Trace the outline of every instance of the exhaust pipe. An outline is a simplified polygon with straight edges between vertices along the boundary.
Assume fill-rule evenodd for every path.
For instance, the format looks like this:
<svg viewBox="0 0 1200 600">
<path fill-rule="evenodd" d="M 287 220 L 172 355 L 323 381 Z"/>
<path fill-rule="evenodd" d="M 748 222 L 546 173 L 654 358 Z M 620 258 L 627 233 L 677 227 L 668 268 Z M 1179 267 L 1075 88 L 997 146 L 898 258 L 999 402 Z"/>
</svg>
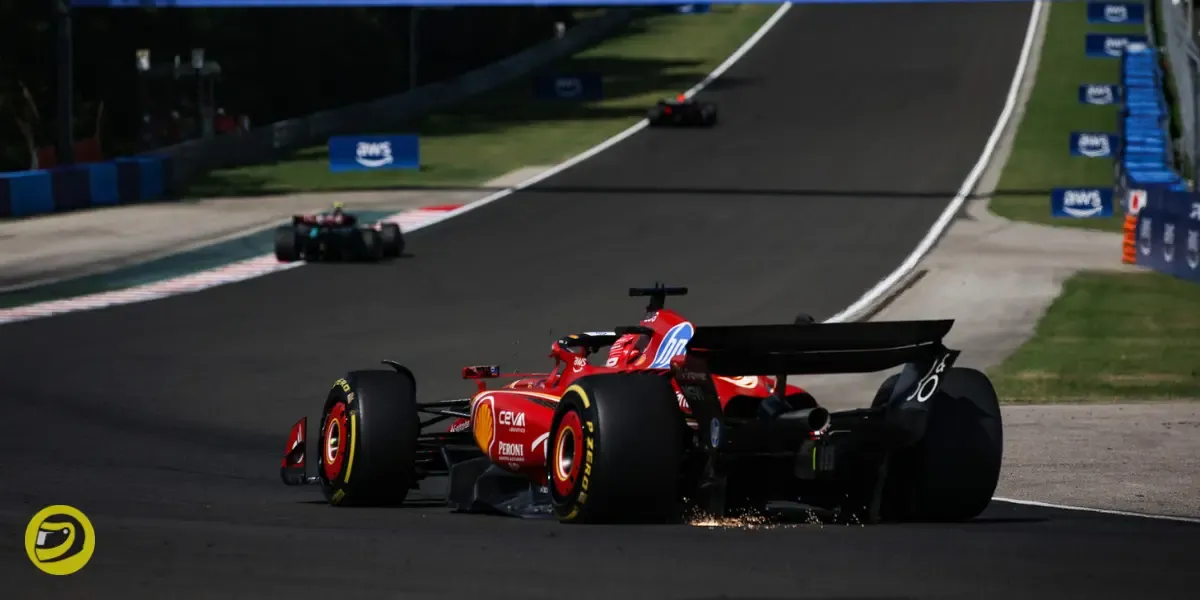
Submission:
<svg viewBox="0 0 1200 600">
<path fill-rule="evenodd" d="M 777 418 L 781 421 L 786 421 L 801 424 L 806 428 L 809 433 L 815 433 L 822 432 L 829 428 L 831 423 L 830 411 L 821 407 L 816 407 L 784 413 Z"/>
</svg>

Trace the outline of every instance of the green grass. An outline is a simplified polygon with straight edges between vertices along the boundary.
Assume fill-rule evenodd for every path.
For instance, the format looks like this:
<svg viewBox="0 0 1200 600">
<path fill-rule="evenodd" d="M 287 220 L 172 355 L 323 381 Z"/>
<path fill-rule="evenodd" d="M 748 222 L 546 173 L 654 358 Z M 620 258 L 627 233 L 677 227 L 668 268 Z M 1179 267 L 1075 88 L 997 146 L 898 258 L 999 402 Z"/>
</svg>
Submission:
<svg viewBox="0 0 1200 600">
<path fill-rule="evenodd" d="M 1113 160 L 1071 157 L 1069 153 L 1069 134 L 1073 131 L 1115 131 L 1117 126 L 1117 108 L 1113 106 L 1092 106 L 1078 104 L 1078 85 L 1086 83 L 1117 83 L 1119 79 L 1119 59 L 1086 58 L 1083 49 L 1086 33 L 1143 33 L 1143 26 L 1094 25 L 1087 23 L 1085 2 L 1055 2 L 1044 4 L 1050 11 L 1035 83 L 1009 157 L 990 207 L 991 211 L 1009 219 L 1069 227 L 1120 231 L 1123 219 L 1118 205 L 1115 217 L 1108 219 L 1081 219 L 1051 218 L 1050 213 L 1050 188 L 1063 186 L 1098 187 L 1112 186 L 1113 178 Z"/>
<path fill-rule="evenodd" d="M 1032 339 L 990 373 L 1003 400 L 1015 403 L 1086 402 L 1119 402 L 1200 398 L 1200 286 L 1162 274 L 1081 273 L 1068 280 L 1063 292 L 1040 321 Z M 1080 105 L 1076 96 L 1080 83 L 1116 83 L 1119 79 L 1119 60 L 1087 58 L 1083 52 L 1085 33 L 1143 33 L 1143 26 L 1108 26 L 1087 24 L 1085 2 L 1045 4 L 1051 10 L 1034 88 L 990 209 L 1002 217 L 1037 223 L 1120 232 L 1123 219 L 1120 212 L 1112 219 L 1057 219 L 1050 217 L 1049 190 L 1059 186 L 1111 186 L 1114 162 L 1107 160 L 1070 157 L 1067 139 L 1071 131 L 1115 131 L 1117 107 Z"/>
<path fill-rule="evenodd" d="M 1200 399 L 1200 285 L 1157 273 L 1136 274 L 1080 273 L 1067 281 L 1064 291 L 1037 326 L 1034 337 L 990 373 L 1002 399 L 1017 403 L 1074 402 L 1123 402 L 1135 400 Z"/>
<path fill-rule="evenodd" d="M 603 74 L 605 100 L 587 103 L 534 100 L 531 80 L 525 80 L 414 122 L 398 124 L 379 132 L 414 133 L 421 135 L 421 171 L 374 171 L 330 174 L 326 146 L 307 149 L 280 163 L 213 172 L 188 190 L 187 196 L 202 197 L 415 186 L 473 186 L 525 166 L 555 164 L 600 142 L 642 118 L 656 99 L 683 91 L 697 83 L 747 39 L 777 8 L 769 5 L 716 6 L 709 15 L 654 14 L 639 18 L 615 36 L 557 65 L 559 72 L 597 72 Z M 738 85 L 738 80 L 722 81 L 720 85 Z"/>
</svg>

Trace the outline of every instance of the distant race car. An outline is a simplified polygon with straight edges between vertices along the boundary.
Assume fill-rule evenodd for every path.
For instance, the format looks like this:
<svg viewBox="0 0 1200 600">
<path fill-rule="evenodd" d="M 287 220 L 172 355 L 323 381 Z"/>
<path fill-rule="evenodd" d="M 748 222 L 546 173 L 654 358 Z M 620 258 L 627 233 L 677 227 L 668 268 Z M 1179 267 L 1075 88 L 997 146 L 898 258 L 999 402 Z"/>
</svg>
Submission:
<svg viewBox="0 0 1200 600">
<path fill-rule="evenodd" d="M 715 125 L 717 121 L 717 108 L 715 104 L 695 101 L 681 94 L 673 100 L 659 100 L 654 107 L 650 109 L 647 117 L 651 126 L 702 126 L 707 127 Z"/>
<path fill-rule="evenodd" d="M 319 213 L 293 216 L 292 224 L 277 228 L 275 236 L 275 255 L 280 262 L 329 260 L 346 261 L 377 261 L 386 258 L 400 256 L 404 249 L 405 244 L 401 230 L 396 223 L 379 222 L 372 225 L 360 226 L 355 215 L 345 213 L 341 203 L 336 203 L 331 211 Z"/>
<path fill-rule="evenodd" d="M 685 294 L 687 289 L 659 287 L 630 289 L 630 295 L 652 298 L 639 325 L 566 336 L 551 345 L 555 369 L 547 374 L 504 374 L 494 365 L 464 367 L 461 377 L 476 381 L 478 390 L 469 398 L 418 403 L 413 372 L 397 363 L 383 360 L 392 370 L 354 370 L 336 381 L 327 394 L 315 445 L 315 477 L 307 472 L 307 417 L 292 426 L 280 470 L 285 485 L 318 484 L 332 505 L 397 505 L 426 477 L 448 476 L 447 504 L 455 509 L 525 516 L 553 515 L 562 522 L 677 522 L 690 512 L 716 516 L 761 512 L 769 501 L 791 501 L 827 509 L 862 522 L 970 520 L 988 507 L 1000 473 L 1003 441 L 999 402 L 989 379 L 978 370 L 952 367 L 959 353 L 941 344 L 953 320 L 819 324 L 803 314 L 792 325 L 696 326 L 663 305 L 667 296 Z M 904 368 L 881 383 L 869 407 L 829 413 L 806 391 L 787 382 L 788 374 L 875 372 L 903 364 Z M 488 389 L 483 379 L 517 377 L 505 386 Z M 446 431 L 425 431 L 433 424 L 455 418 Z M 607 346 L 602 366 L 588 360 Z"/>
</svg>

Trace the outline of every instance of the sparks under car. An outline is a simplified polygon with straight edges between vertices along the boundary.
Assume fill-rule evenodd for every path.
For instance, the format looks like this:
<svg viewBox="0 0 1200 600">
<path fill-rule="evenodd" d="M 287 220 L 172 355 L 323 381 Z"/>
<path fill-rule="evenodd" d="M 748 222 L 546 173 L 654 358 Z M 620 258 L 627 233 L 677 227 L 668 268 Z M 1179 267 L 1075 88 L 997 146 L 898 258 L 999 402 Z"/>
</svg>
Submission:
<svg viewBox="0 0 1200 600">
<path fill-rule="evenodd" d="M 326 396 L 316 440 L 315 476 L 308 474 L 306 417 L 293 425 L 280 472 L 287 485 L 318 483 L 329 503 L 340 506 L 400 504 L 423 478 L 449 477 L 447 504 L 455 509 L 525 515 L 551 514 L 562 522 L 670 522 L 695 509 L 714 516 L 762 510 L 769 501 L 789 501 L 851 513 L 861 520 L 965 520 L 977 516 L 988 505 L 1000 474 L 1002 426 L 996 392 L 983 372 L 952 366 L 959 353 L 940 343 L 953 321 L 920 321 L 819 324 L 802 317 L 787 325 L 697 326 L 663 305 L 667 296 L 685 294 L 687 288 L 630 289 L 630 295 L 651 297 L 645 316 L 638 325 L 567 336 L 552 343 L 553 371 L 543 374 L 505 374 L 495 365 L 465 367 L 462 376 L 478 385 L 471 397 L 418 403 L 413 373 L 396 362 L 384 361 L 391 369 L 354 371 L 337 380 Z M 879 371 L 901 366 L 860 409 L 829 413 L 806 391 L 787 382 L 790 375 Z M 502 387 L 487 388 L 487 379 L 514 378 Z M 602 366 L 588 360 L 608 348 Z M 427 430 L 452 419 L 449 428 Z"/>
</svg>

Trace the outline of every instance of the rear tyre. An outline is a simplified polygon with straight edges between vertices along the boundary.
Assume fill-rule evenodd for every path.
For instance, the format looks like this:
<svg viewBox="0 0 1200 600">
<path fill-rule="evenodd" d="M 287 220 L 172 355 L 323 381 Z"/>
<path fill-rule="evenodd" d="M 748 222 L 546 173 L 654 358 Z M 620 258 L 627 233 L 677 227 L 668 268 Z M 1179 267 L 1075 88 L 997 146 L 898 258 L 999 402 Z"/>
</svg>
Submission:
<svg viewBox="0 0 1200 600">
<path fill-rule="evenodd" d="M 385 257 L 400 257 L 405 247 L 405 242 L 399 225 L 392 223 L 382 223 L 380 231 L 380 238 L 384 251 L 383 253 Z"/>
<path fill-rule="evenodd" d="M 677 522 L 681 515 L 679 483 L 686 428 L 670 379 L 654 373 L 618 373 L 588 376 L 580 379 L 563 395 L 554 414 L 547 443 L 548 487 L 555 516 L 563 523 Z"/>
<path fill-rule="evenodd" d="M 334 384 L 327 398 L 318 436 L 318 476 L 324 496 L 332 506 L 364 506 L 397 505 L 403 502 L 415 480 L 415 455 L 420 426 L 415 395 L 415 382 L 411 374 L 389 371 L 353 371 Z"/>
<path fill-rule="evenodd" d="M 373 229 L 365 228 L 360 230 L 360 235 L 361 251 L 360 260 L 371 262 L 382 260 L 384 256 L 384 246 L 382 241 L 380 232 Z"/>
<path fill-rule="evenodd" d="M 918 443 L 895 454 L 890 461 L 881 506 L 881 518 L 892 521 L 964 521 L 976 517 L 989 505 L 1000 475 L 1003 450 L 1003 427 L 998 397 L 988 377 L 978 370 L 966 368 L 950 368 L 937 393 L 932 399 L 925 434 Z"/>
<path fill-rule="evenodd" d="M 717 109 L 716 105 L 707 105 L 702 115 L 702 122 L 705 127 L 713 127 L 717 122 Z"/>
<path fill-rule="evenodd" d="M 274 249 L 276 258 L 281 262 L 292 262 L 298 260 L 299 256 L 297 234 L 293 226 L 280 226 L 275 230 Z"/>
<path fill-rule="evenodd" d="M 647 116 L 648 124 L 653 127 L 661 126 L 664 117 L 663 112 L 662 105 L 657 105 L 648 110 Z"/>
</svg>

